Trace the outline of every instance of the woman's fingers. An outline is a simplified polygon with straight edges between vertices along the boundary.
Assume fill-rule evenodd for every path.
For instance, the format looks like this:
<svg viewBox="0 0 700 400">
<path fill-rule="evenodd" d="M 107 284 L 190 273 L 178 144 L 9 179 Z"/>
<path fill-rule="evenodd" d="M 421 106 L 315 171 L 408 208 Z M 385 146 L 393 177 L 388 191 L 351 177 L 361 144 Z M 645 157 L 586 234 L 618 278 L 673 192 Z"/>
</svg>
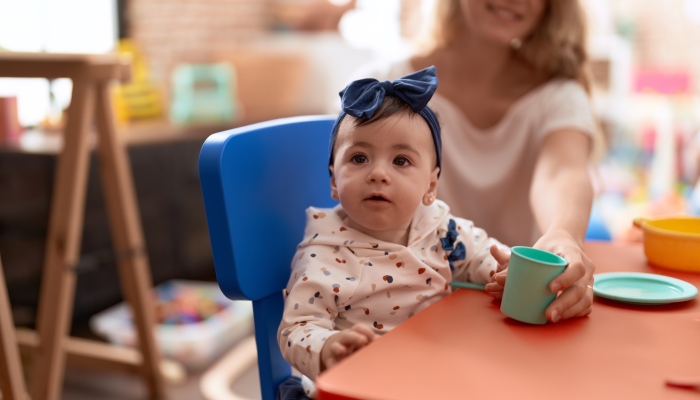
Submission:
<svg viewBox="0 0 700 400">
<path fill-rule="evenodd" d="M 551 291 L 555 293 L 559 291 L 567 288 L 579 281 L 586 275 L 587 271 L 583 262 L 579 260 L 580 261 L 571 261 L 564 271 L 558 276 L 550 282 L 549 287 Z"/>
<path fill-rule="evenodd" d="M 547 309 L 544 313 L 550 321 L 557 322 L 563 319 L 567 319 L 578 315 L 584 312 L 591 307 L 593 300 L 593 291 L 588 287 L 587 282 L 580 280 L 563 291 L 561 295 L 557 297 Z"/>
<path fill-rule="evenodd" d="M 579 316 L 582 314 L 589 314 L 592 307 L 594 294 L 591 285 L 580 286 L 577 282 L 576 286 L 580 287 L 583 286 L 580 290 L 583 291 L 583 295 L 580 296 L 579 300 L 569 307 L 564 310 L 561 314 L 561 319 L 563 320 Z"/>
<path fill-rule="evenodd" d="M 592 306 L 589 306 L 589 307 L 580 313 L 574 316 L 575 317 L 581 317 L 588 316 L 592 311 Z"/>
<path fill-rule="evenodd" d="M 577 254 L 570 255 L 566 254 L 561 255 L 569 261 L 569 264 L 563 273 L 550 282 L 549 288 L 553 292 L 563 291 L 546 310 L 546 314 L 548 319 L 553 322 L 578 316 L 586 313 L 593 303 L 593 293 L 590 287 L 593 282 L 593 273 L 595 268 L 593 264 L 584 253 L 578 249 Z"/>
</svg>

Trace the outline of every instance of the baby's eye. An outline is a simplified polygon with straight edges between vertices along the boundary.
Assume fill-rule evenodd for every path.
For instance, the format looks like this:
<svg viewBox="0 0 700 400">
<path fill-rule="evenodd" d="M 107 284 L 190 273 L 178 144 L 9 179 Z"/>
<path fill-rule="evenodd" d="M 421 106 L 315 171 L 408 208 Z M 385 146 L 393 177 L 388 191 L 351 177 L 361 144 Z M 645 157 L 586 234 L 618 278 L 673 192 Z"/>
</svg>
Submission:
<svg viewBox="0 0 700 400">
<path fill-rule="evenodd" d="M 367 158 L 366 156 L 361 154 L 357 154 L 352 157 L 352 160 L 353 162 L 358 164 L 365 163 L 367 162 Z"/>
<path fill-rule="evenodd" d="M 398 156 L 393 160 L 394 165 L 403 166 L 410 164 L 410 162 L 406 157 L 402 156 Z"/>
</svg>

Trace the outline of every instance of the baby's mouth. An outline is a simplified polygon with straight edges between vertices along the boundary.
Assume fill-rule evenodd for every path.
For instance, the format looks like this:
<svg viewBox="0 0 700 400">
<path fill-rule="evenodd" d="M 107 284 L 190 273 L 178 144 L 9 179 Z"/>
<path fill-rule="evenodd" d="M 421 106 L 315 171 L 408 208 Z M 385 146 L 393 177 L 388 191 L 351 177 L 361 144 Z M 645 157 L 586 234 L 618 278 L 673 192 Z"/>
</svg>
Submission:
<svg viewBox="0 0 700 400">
<path fill-rule="evenodd" d="M 373 201 L 379 201 L 390 202 L 389 200 L 380 195 L 374 195 L 367 198 L 366 199 L 366 200 Z"/>
</svg>

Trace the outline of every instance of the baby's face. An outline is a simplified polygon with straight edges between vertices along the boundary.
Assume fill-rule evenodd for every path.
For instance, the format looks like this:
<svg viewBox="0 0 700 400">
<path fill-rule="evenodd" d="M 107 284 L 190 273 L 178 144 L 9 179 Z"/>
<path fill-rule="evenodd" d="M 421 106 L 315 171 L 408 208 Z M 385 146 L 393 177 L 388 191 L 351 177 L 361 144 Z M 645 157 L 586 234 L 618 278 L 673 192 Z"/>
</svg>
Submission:
<svg viewBox="0 0 700 400">
<path fill-rule="evenodd" d="M 340 127 L 336 140 L 334 163 L 331 167 L 332 175 L 331 182 L 332 196 L 340 201 L 354 228 L 381 239 L 381 231 L 396 231 L 407 230 L 414 215 L 421 203 L 428 205 L 434 200 L 437 187 L 437 172 L 435 150 L 429 126 L 419 115 L 410 118 L 405 115 L 395 114 L 383 120 L 364 126 L 354 127 L 354 118 L 347 116 Z"/>
</svg>

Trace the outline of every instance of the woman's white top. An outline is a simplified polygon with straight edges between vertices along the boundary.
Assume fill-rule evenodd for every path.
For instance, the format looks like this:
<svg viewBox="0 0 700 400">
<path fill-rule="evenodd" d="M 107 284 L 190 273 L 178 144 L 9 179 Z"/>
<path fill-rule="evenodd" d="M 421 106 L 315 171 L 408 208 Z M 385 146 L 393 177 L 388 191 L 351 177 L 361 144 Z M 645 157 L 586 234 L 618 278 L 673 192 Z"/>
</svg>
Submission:
<svg viewBox="0 0 700 400">
<path fill-rule="evenodd" d="M 500 121 L 489 129 L 476 128 L 459 108 L 445 97 L 435 94 L 429 104 L 437 115 L 441 126 L 442 144 L 442 169 L 437 196 L 449 205 L 454 215 L 471 220 L 490 235 L 508 246 L 520 245 L 531 246 L 542 236 L 531 209 L 529 194 L 535 165 L 543 139 L 550 133 L 563 129 L 570 129 L 582 132 L 592 138 L 595 124 L 589 97 L 583 87 L 574 80 L 557 78 L 545 83 L 527 93 L 511 105 Z M 362 68 L 353 75 L 353 79 L 371 77 L 381 80 L 393 80 L 416 71 L 407 59 L 396 62 L 373 63 Z"/>
</svg>

